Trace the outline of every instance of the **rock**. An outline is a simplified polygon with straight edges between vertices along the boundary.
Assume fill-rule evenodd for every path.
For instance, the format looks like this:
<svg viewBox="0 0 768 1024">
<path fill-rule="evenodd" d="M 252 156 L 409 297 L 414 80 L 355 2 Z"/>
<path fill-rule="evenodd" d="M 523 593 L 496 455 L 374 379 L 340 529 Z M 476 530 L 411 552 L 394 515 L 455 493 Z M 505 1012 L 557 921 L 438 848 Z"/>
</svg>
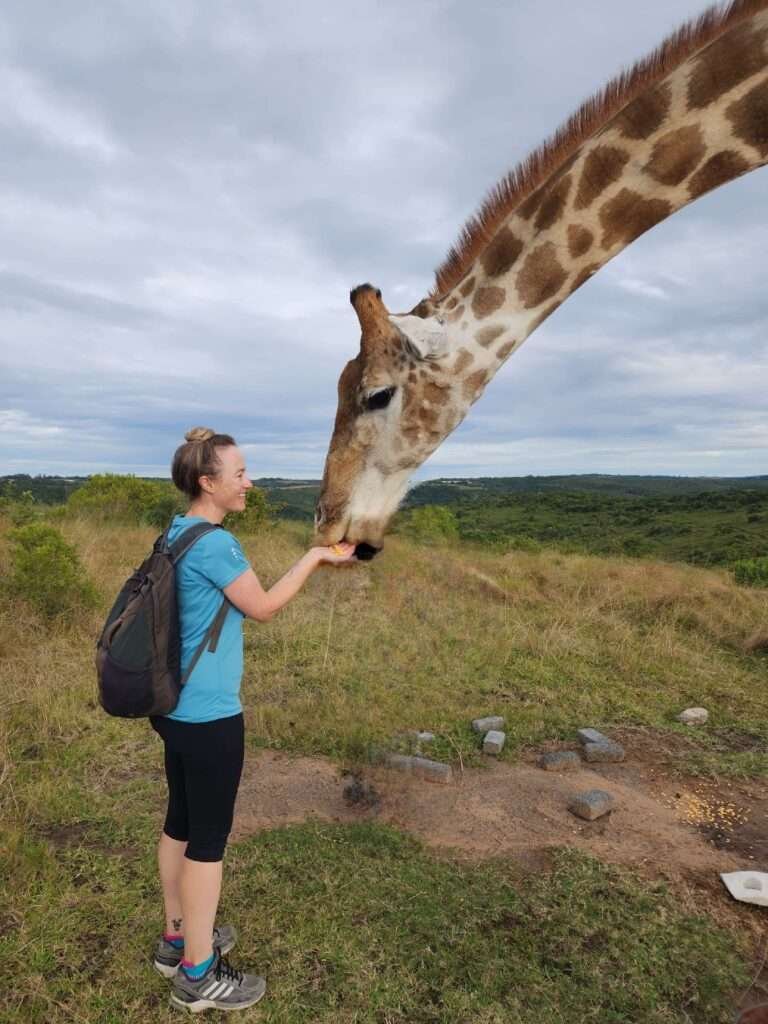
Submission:
<svg viewBox="0 0 768 1024">
<path fill-rule="evenodd" d="M 569 751 L 548 752 L 541 756 L 538 763 L 540 767 L 547 771 L 561 771 L 578 769 L 581 764 L 581 760 L 578 754 Z"/>
<path fill-rule="evenodd" d="M 491 730 L 486 733 L 483 743 L 483 752 L 487 754 L 497 754 L 502 751 L 506 737 L 504 732 L 496 730 Z"/>
<path fill-rule="evenodd" d="M 435 734 L 425 731 L 418 731 L 416 736 L 417 743 L 426 743 L 426 744 L 434 742 L 435 738 Z"/>
<path fill-rule="evenodd" d="M 625 752 L 623 747 L 619 744 L 610 740 L 606 740 L 601 742 L 589 742 L 584 745 L 584 756 L 587 761 L 593 763 L 616 763 L 625 760 Z"/>
<path fill-rule="evenodd" d="M 452 769 L 450 765 L 417 756 L 398 754 L 390 754 L 387 758 L 387 765 L 398 770 L 414 774 L 429 781 L 441 783 L 448 783 L 452 781 Z"/>
<path fill-rule="evenodd" d="M 503 730 L 505 725 L 505 719 L 501 716 L 491 716 L 477 719 L 472 721 L 472 728 L 475 732 L 484 734 L 490 731 L 499 730 Z"/>
<path fill-rule="evenodd" d="M 677 716 L 678 721 L 688 725 L 698 725 L 707 723 L 709 715 L 706 709 L 698 707 L 693 707 L 685 710 Z"/>
<path fill-rule="evenodd" d="M 594 789 L 579 794 L 569 803 L 568 808 L 572 813 L 586 820 L 594 820 L 613 810 L 615 805 L 615 798 L 605 790 Z"/>
<path fill-rule="evenodd" d="M 591 728 L 583 728 L 578 730 L 578 735 L 582 744 L 593 743 L 600 743 L 611 742 L 608 737 L 596 730 Z"/>
</svg>

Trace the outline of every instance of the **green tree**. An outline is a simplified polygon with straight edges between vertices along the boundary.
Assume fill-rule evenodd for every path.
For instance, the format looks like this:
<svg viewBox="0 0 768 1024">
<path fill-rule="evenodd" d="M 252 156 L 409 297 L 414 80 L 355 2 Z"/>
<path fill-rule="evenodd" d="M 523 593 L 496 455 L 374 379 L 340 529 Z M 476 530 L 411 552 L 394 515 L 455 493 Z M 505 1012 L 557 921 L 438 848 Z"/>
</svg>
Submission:
<svg viewBox="0 0 768 1024">
<path fill-rule="evenodd" d="M 226 527 L 240 533 L 248 534 L 258 532 L 273 525 L 273 518 L 275 511 L 268 501 L 265 491 L 258 487 L 254 486 L 246 493 L 246 507 L 244 511 L 240 512 L 229 513 L 226 518 Z"/>
<path fill-rule="evenodd" d="M 458 524 L 454 513 L 448 507 L 436 505 L 426 505 L 412 509 L 409 513 L 402 527 L 404 533 L 420 543 L 437 543 L 457 540 L 459 535 Z"/>
<path fill-rule="evenodd" d="M 184 500 L 169 481 L 148 481 L 131 475 L 99 474 L 92 477 L 68 498 L 66 507 L 70 513 L 123 524 L 146 524 L 162 528 L 169 522 L 173 514 L 184 509 Z"/>
<path fill-rule="evenodd" d="M 759 558 L 738 560 L 734 563 L 733 570 L 736 583 L 746 586 L 761 587 L 768 587 L 768 556 Z"/>
</svg>

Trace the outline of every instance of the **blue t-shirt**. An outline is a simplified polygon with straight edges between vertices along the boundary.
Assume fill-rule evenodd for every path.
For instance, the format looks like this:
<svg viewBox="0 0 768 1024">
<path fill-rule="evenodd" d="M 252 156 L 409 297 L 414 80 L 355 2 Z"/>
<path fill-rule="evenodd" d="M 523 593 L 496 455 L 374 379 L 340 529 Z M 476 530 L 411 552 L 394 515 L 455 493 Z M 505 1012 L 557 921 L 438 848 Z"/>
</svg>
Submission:
<svg viewBox="0 0 768 1024">
<path fill-rule="evenodd" d="M 181 638 L 181 670 L 183 674 L 221 605 L 224 589 L 250 567 L 240 544 L 232 534 L 223 529 L 216 529 L 198 539 L 176 566 L 176 579 Z M 235 715 L 242 711 L 239 695 L 243 666 L 242 612 L 230 605 L 215 653 L 204 650 L 182 691 L 177 705 L 167 717 L 184 722 L 206 722 Z M 175 541 L 188 526 L 206 521 L 203 517 L 175 515 L 169 533 L 169 541 Z"/>
</svg>

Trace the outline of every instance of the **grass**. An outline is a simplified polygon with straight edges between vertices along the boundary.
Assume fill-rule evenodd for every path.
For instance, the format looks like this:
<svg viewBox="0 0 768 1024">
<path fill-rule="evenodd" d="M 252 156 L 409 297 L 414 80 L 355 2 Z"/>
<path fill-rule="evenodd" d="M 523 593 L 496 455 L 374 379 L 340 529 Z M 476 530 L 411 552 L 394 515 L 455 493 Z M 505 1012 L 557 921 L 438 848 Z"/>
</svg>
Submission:
<svg viewBox="0 0 768 1024">
<path fill-rule="evenodd" d="M 302 595 L 269 625 L 247 625 L 244 695 L 250 744 L 327 755 L 352 766 L 400 729 L 427 728 L 439 734 L 437 756 L 478 760 L 469 719 L 489 712 L 507 715 L 509 759 L 530 743 L 568 735 L 578 726 L 632 724 L 683 732 L 673 717 L 684 705 L 701 704 L 710 709 L 710 725 L 687 735 L 699 743 L 687 766 L 704 773 L 765 774 L 768 698 L 765 685 L 767 592 L 737 588 L 724 573 L 658 563 L 559 555 L 417 548 L 399 539 L 372 565 L 318 572 Z M 564 850 L 550 874 L 524 882 L 509 861 L 470 866 L 429 856 L 418 844 L 388 828 L 303 825 L 261 834 L 231 847 L 223 909 L 243 931 L 241 961 L 267 967 L 272 994 L 252 1018 L 272 1022 L 371 1022 L 377 1024 L 536 1022 L 726 1022 L 731 994 L 745 983 L 746 940 L 678 907 L 663 890 Z M 0 597 L 0 875 L 13 880 L 0 911 L 0 962 L 15 979 L 12 999 L 0 1002 L 0 1022 L 147 1022 L 165 1019 L 166 991 L 145 958 L 159 925 L 159 888 L 152 858 L 164 803 L 158 741 L 145 723 L 111 720 L 95 705 L 93 643 L 111 597 L 149 547 L 153 531 L 73 522 L 62 524 L 102 596 L 101 607 L 49 625 L 18 601 Z M 265 584 L 278 577 L 309 541 L 303 527 L 281 526 L 259 537 L 245 538 L 245 547 Z M 0 523 L 0 572 L 9 557 Z"/>
</svg>

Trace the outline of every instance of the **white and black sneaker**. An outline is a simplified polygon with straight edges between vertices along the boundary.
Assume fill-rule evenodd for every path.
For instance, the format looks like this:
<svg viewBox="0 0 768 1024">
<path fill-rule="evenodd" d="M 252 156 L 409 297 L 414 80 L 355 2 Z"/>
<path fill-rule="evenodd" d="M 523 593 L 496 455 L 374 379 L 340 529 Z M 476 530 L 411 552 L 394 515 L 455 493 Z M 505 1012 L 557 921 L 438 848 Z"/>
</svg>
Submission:
<svg viewBox="0 0 768 1024">
<path fill-rule="evenodd" d="M 218 951 L 214 951 L 215 958 L 213 963 L 200 979 L 190 979 L 182 967 L 175 976 L 171 990 L 170 1001 L 173 1006 L 196 1013 L 209 1009 L 215 1009 L 224 1011 L 242 1009 L 252 1006 L 264 996 L 266 989 L 266 982 L 263 977 L 244 973 L 234 968 Z"/>
<path fill-rule="evenodd" d="M 179 969 L 183 956 L 183 948 L 179 949 L 162 937 L 158 940 L 153 959 L 153 966 L 161 975 L 168 979 L 175 977 Z M 234 946 L 237 938 L 235 929 L 231 924 L 214 927 L 212 939 L 212 945 L 214 953 L 218 950 L 222 954 L 228 953 Z"/>
</svg>

